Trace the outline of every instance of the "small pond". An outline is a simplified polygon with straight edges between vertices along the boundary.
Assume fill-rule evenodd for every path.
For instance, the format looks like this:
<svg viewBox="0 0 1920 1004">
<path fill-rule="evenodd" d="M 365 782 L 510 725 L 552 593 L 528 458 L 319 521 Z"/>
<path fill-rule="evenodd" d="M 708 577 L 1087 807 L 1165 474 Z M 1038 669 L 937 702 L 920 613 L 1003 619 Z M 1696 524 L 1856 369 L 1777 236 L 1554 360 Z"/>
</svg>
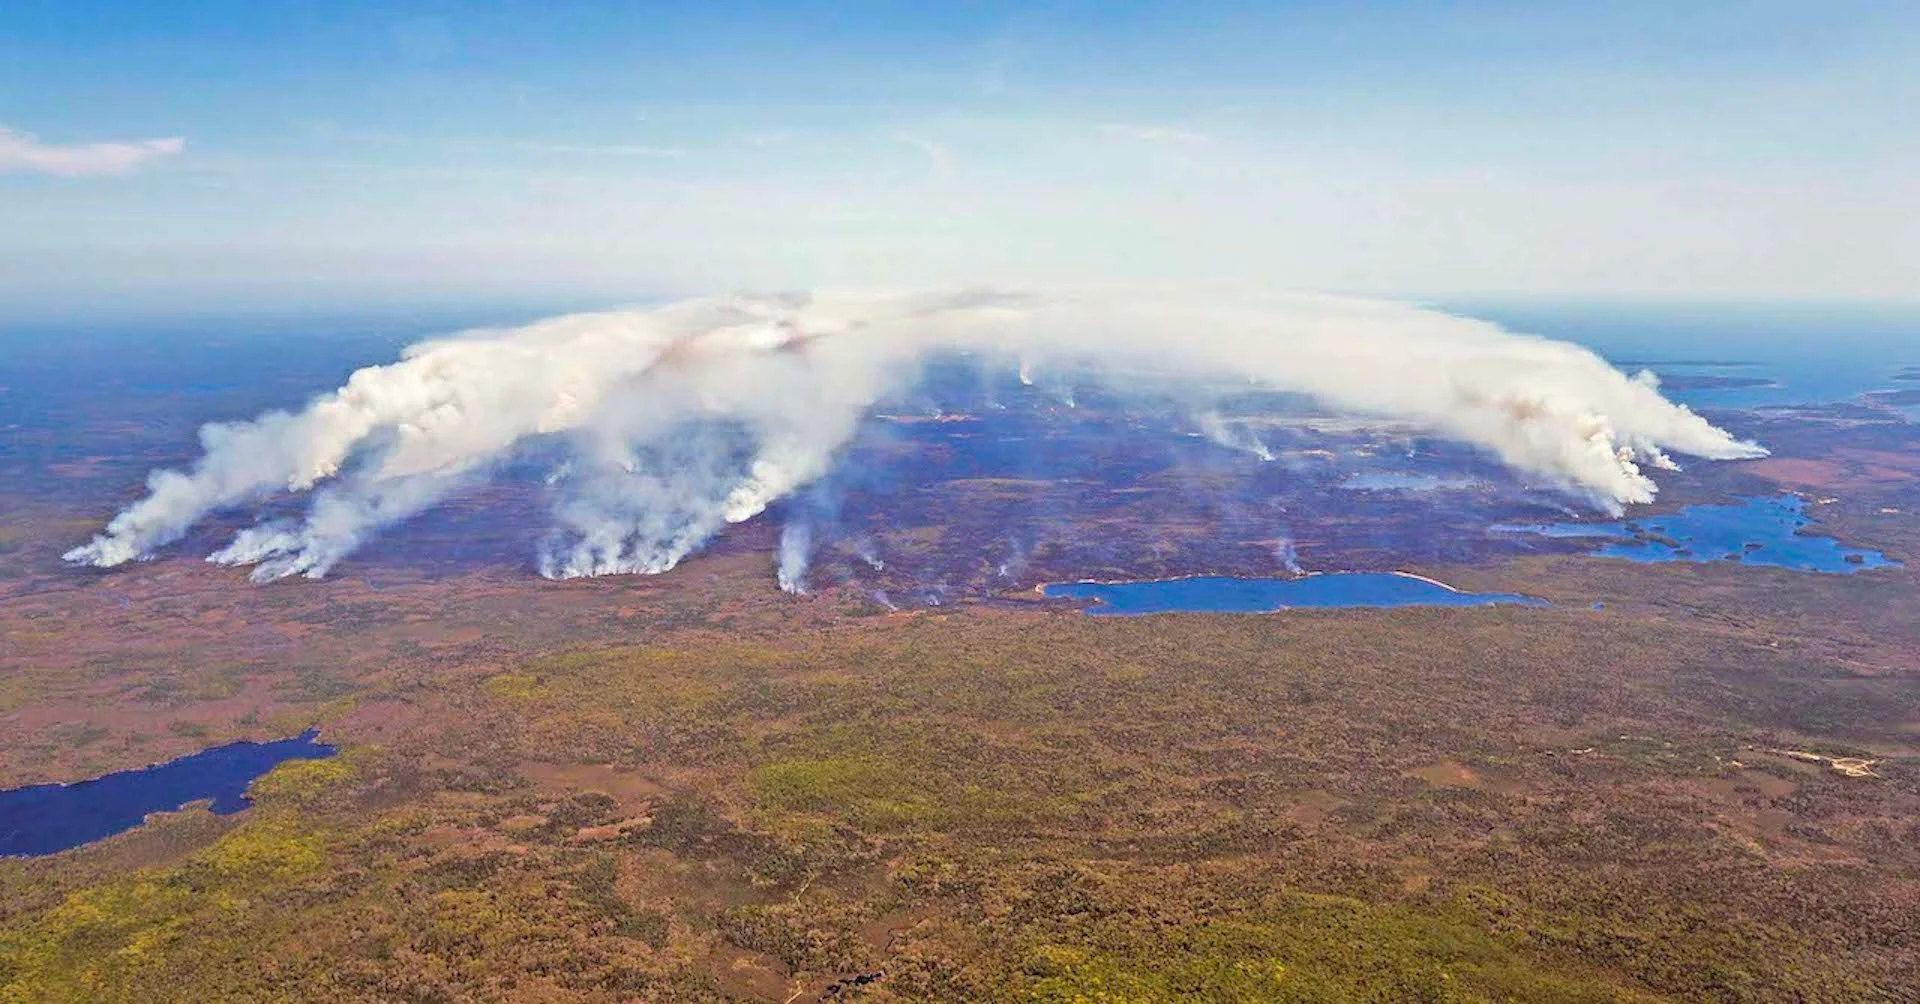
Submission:
<svg viewBox="0 0 1920 1004">
<path fill-rule="evenodd" d="M 138 827 L 150 813 L 176 811 L 196 801 L 211 800 L 210 810 L 218 814 L 236 813 L 251 805 L 245 793 L 252 782 L 286 760 L 326 758 L 337 753 L 336 747 L 318 742 L 317 730 L 292 738 L 266 742 L 238 741 L 144 768 L 113 773 L 71 784 L 42 784 L 0 791 L 0 857 L 47 855 L 76 847 Z"/>
<path fill-rule="evenodd" d="M 1087 612 L 1096 615 L 1133 615 L 1171 612 L 1256 613 L 1298 608 L 1328 608 L 1432 606 L 1486 606 L 1500 604 L 1544 605 L 1543 601 L 1513 594 L 1465 592 L 1430 579 L 1404 573 L 1355 573 L 1315 574 L 1297 578 L 1245 578 L 1213 576 L 1111 583 L 1093 582 L 1054 583 L 1042 587 L 1044 597 L 1092 600 Z"/>
</svg>

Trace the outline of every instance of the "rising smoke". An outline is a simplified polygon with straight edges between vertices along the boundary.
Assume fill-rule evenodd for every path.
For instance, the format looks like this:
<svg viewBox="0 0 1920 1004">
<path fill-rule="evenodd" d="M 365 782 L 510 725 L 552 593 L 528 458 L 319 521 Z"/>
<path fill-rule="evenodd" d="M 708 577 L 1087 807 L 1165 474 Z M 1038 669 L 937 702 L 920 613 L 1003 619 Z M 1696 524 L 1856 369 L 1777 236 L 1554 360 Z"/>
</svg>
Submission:
<svg viewBox="0 0 1920 1004">
<path fill-rule="evenodd" d="M 804 522 L 788 522 L 783 529 L 778 548 L 776 574 L 778 586 L 784 592 L 792 594 L 802 594 L 806 593 L 805 574 L 811 557 L 812 539 L 810 526 Z"/>
<path fill-rule="evenodd" d="M 1215 444 L 1234 451 L 1247 453 L 1264 462 L 1270 462 L 1276 459 L 1275 454 L 1258 436 L 1243 426 L 1231 424 L 1217 411 L 1208 410 L 1194 416 L 1194 421 L 1203 435 Z"/>
<path fill-rule="evenodd" d="M 971 291 L 927 294 L 824 294 L 702 299 L 651 309 L 576 315 L 416 344 L 396 363 L 366 368 L 301 410 L 202 428 L 203 455 L 190 471 L 160 470 L 148 477 L 148 495 L 113 518 L 103 533 L 65 557 L 104 568 L 147 556 L 217 510 L 256 504 L 282 493 L 312 493 L 305 517 L 245 529 L 209 560 L 252 567 L 255 580 L 322 575 L 370 536 L 435 504 L 533 439 L 557 440 L 570 458 L 552 479 L 558 499 L 538 567 L 548 577 L 660 572 L 672 568 L 727 524 L 742 522 L 825 473 L 872 404 L 908 383 L 929 355 L 959 351 L 1001 361 L 1028 383 L 1050 368 L 1094 368 L 1131 387 L 1146 383 L 1190 397 L 1191 414 L 1211 415 L 1214 400 L 1248 385 L 1309 395 L 1338 410 L 1403 422 L 1478 446 L 1611 512 L 1652 500 L 1656 487 L 1642 467 L 1671 467 L 1664 450 L 1713 459 L 1763 454 L 1662 396 L 1648 374 L 1630 378 L 1579 346 L 1505 331 L 1494 325 L 1403 305 L 1310 295 L 1196 295 L 1160 291 L 1033 293 Z M 789 524 L 781 549 L 782 588 L 800 589 L 811 541 L 805 523 Z M 1223 424 L 1207 432 L 1241 449 L 1266 448 Z"/>
</svg>

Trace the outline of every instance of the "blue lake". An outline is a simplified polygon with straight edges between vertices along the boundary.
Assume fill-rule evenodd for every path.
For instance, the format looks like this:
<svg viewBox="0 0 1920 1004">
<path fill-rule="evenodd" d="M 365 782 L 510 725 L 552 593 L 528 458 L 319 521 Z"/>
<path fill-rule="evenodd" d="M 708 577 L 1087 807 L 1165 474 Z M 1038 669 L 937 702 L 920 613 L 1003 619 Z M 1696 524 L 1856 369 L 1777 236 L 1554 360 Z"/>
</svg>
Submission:
<svg viewBox="0 0 1920 1004">
<path fill-rule="evenodd" d="M 1853 401 L 1865 392 L 1914 385 L 1894 379 L 1904 367 L 1920 363 L 1920 312 L 1906 304 L 1765 304 L 1653 302 L 1488 302 L 1451 304 L 1463 312 L 1501 322 L 1512 329 L 1576 341 L 1633 372 L 1646 367 L 1662 377 L 1669 397 L 1699 408 L 1744 408 Z M 1735 379 L 1701 382 L 1702 375 Z M 1901 409 L 1912 419 L 1920 409 Z"/>
<path fill-rule="evenodd" d="M 1047 584 L 1041 591 L 1045 597 L 1093 600 L 1089 615 L 1132 615 L 1171 612 L 1256 613 L 1298 608 L 1442 606 L 1466 607 L 1502 604 L 1544 605 L 1544 601 L 1512 594 L 1463 592 L 1428 579 L 1401 573 L 1332 573 L 1293 578 L 1243 578 L 1212 576 L 1116 583 L 1084 582 Z"/>
<path fill-rule="evenodd" d="M 178 810 L 195 801 L 211 800 L 211 810 L 219 815 L 239 812 L 251 804 L 245 793 L 251 783 L 280 763 L 296 759 L 316 759 L 334 756 L 337 748 L 317 742 L 317 730 L 293 738 L 266 742 L 239 741 L 145 768 L 114 773 L 74 784 L 45 784 L 0 791 L 0 857 L 47 855 L 76 847 L 138 827 L 150 813 Z"/>
<path fill-rule="evenodd" d="M 1600 542 L 1595 555 L 1644 562 L 1688 561 L 1693 562 L 1730 561 L 1819 573 L 1844 574 L 1900 564 L 1875 551 L 1848 547 L 1833 538 L 1803 533 L 1804 528 L 1813 524 L 1804 498 L 1786 493 L 1780 496 L 1745 498 L 1733 504 L 1688 506 L 1673 514 L 1639 520 L 1598 523 L 1503 524 L 1492 527 L 1493 532 L 1533 534 L 1557 538 L 1592 538 Z"/>
</svg>

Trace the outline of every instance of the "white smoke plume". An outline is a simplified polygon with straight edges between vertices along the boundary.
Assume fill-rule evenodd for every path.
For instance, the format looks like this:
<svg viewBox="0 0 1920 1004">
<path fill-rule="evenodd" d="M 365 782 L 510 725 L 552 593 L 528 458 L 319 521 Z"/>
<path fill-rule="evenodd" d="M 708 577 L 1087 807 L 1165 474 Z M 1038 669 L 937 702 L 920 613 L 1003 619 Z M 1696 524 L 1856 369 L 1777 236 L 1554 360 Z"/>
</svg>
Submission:
<svg viewBox="0 0 1920 1004">
<path fill-rule="evenodd" d="M 1295 542 L 1289 537 L 1282 537 L 1274 545 L 1273 552 L 1275 560 L 1289 573 L 1296 576 L 1305 574 L 1303 568 L 1299 562 Z"/>
<path fill-rule="evenodd" d="M 1275 454 L 1261 439 L 1243 424 L 1230 424 L 1220 412 L 1209 410 L 1196 415 L 1194 419 L 1202 434 L 1212 442 L 1227 449 L 1250 454 L 1265 462 L 1276 460 Z"/>
<path fill-rule="evenodd" d="M 365 368 L 297 413 L 273 411 L 250 421 L 202 428 L 203 455 L 189 471 L 154 471 L 145 497 L 116 516 L 99 536 L 65 555 L 70 562 L 106 567 L 148 556 L 215 511 L 253 504 L 282 492 L 314 493 L 305 518 L 246 529 L 211 560 L 254 567 L 255 579 L 321 575 L 378 529 L 420 512 L 532 439 L 563 437 L 571 459 L 554 480 L 560 499 L 539 568 L 552 577 L 669 570 L 726 524 L 744 521 L 823 474 L 873 403 L 912 379 L 917 363 L 935 352 L 961 351 L 1006 359 L 1030 377 L 1039 365 L 1091 366 L 1188 389 L 1202 410 L 1214 388 L 1256 386 L 1311 395 L 1334 409 L 1403 422 L 1488 449 L 1510 465 L 1611 510 L 1651 500 L 1657 488 L 1641 466 L 1668 467 L 1667 451 L 1711 459 L 1763 455 L 1660 394 L 1651 378 L 1626 376 L 1583 348 L 1429 310 L 1388 303 L 1302 294 L 1205 295 L 1131 290 L 1028 293 L 819 294 L 699 299 L 656 308 L 576 315 L 416 344 L 395 363 Z"/>
<path fill-rule="evenodd" d="M 812 536 L 808 523 L 795 521 L 787 523 L 783 529 L 778 549 L 776 575 L 779 588 L 788 594 L 806 594 L 805 576 L 811 557 Z"/>
<path fill-rule="evenodd" d="M 885 561 L 880 557 L 876 546 L 871 538 L 860 536 L 853 541 L 853 548 L 857 557 L 873 571 L 884 571 L 886 567 Z"/>
</svg>

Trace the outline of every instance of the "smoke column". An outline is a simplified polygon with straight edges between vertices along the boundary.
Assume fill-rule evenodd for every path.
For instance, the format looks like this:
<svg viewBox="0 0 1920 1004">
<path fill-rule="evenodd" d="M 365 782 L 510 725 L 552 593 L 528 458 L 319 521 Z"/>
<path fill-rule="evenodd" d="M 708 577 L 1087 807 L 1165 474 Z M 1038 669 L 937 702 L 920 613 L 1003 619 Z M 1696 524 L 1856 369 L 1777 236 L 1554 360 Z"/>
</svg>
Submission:
<svg viewBox="0 0 1920 1004">
<path fill-rule="evenodd" d="M 805 522 L 789 522 L 783 528 L 778 550 L 776 575 L 779 588 L 789 594 L 806 594 L 804 578 L 809 564 L 811 545 L 811 531 Z"/>
<path fill-rule="evenodd" d="M 1212 442 L 1227 449 L 1250 454 L 1265 462 L 1275 461 L 1275 455 L 1259 437 L 1247 429 L 1230 425 L 1218 411 L 1206 411 L 1195 417 L 1195 421 L 1202 433 Z"/>
<path fill-rule="evenodd" d="M 1274 545 L 1274 558 L 1289 573 L 1295 575 L 1305 574 L 1299 562 L 1296 547 L 1292 539 L 1283 537 Z"/>
<path fill-rule="evenodd" d="M 201 429 L 203 454 L 190 470 L 154 471 L 146 496 L 117 515 L 99 536 L 65 555 L 72 562 L 107 568 L 150 555 L 214 511 L 243 507 L 282 493 L 312 493 L 305 518 L 246 529 L 210 560 L 253 567 L 256 580 L 322 575 L 374 533 L 431 506 L 530 440 L 558 440 L 571 459 L 553 479 L 559 499 L 538 565 L 548 577 L 667 571 L 729 523 L 743 522 L 824 473 L 873 403 L 912 381 L 919 362 L 936 352 L 966 351 L 1031 373 L 1043 365 L 1094 369 L 1129 387 L 1146 382 L 1185 394 L 1200 413 L 1226 392 L 1253 386 L 1305 394 L 1342 411 L 1402 422 L 1479 447 L 1610 512 L 1652 499 L 1657 487 L 1642 467 L 1671 467 L 1666 451 L 1720 460 L 1764 454 L 1661 396 L 1651 375 L 1626 376 L 1580 346 L 1504 331 L 1495 325 L 1398 304 L 1303 294 L 1202 294 L 1134 289 L 1043 293 L 985 291 L 903 294 L 832 293 L 699 299 L 648 309 L 573 315 L 416 344 L 392 364 L 368 367 L 301 409 Z"/>
</svg>

